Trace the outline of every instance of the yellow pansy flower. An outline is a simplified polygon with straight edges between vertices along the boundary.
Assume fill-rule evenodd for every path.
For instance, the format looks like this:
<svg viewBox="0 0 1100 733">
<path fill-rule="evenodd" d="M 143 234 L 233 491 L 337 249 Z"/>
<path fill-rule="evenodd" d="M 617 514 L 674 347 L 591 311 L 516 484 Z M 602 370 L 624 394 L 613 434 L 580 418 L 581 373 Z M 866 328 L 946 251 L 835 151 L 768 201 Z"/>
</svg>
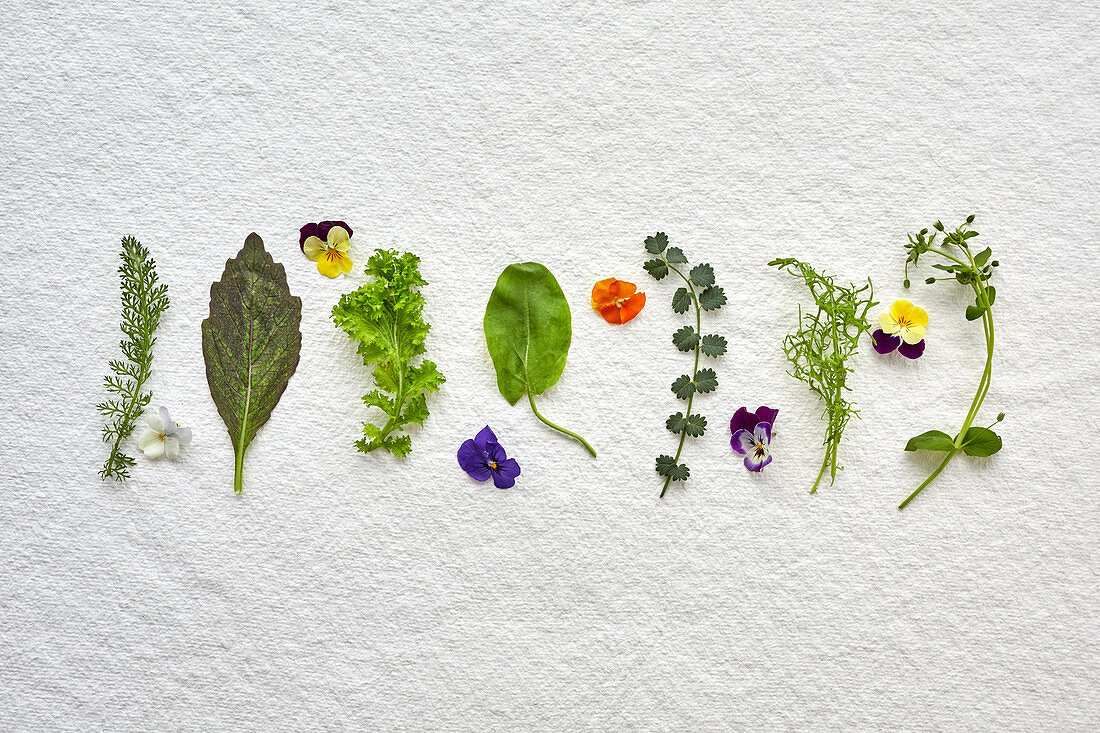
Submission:
<svg viewBox="0 0 1100 733">
<path fill-rule="evenodd" d="M 326 277 L 333 278 L 342 273 L 348 273 L 352 268 L 352 261 L 348 253 L 351 245 L 349 231 L 342 226 L 333 226 L 327 230 L 326 240 L 322 240 L 317 236 L 309 236 L 302 244 L 302 250 L 310 260 L 317 262 L 317 270 Z"/>
<path fill-rule="evenodd" d="M 899 299 L 892 304 L 889 312 L 880 314 L 878 319 L 880 327 L 885 334 L 899 336 L 905 344 L 916 344 L 925 338 L 928 321 L 928 315 L 926 311 L 907 300 Z"/>
</svg>

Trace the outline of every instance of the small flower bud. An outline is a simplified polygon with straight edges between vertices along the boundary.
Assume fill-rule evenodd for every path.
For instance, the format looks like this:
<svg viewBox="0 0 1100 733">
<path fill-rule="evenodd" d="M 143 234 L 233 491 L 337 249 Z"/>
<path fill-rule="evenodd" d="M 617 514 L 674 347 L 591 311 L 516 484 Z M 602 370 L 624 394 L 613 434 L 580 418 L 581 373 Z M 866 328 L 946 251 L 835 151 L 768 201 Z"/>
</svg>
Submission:
<svg viewBox="0 0 1100 733">
<path fill-rule="evenodd" d="M 971 224 L 974 220 L 976 215 L 970 214 L 966 220 L 966 224 Z"/>
<path fill-rule="evenodd" d="M 936 229 L 941 232 L 944 232 L 944 228 L 943 224 L 939 221 L 936 221 L 933 225 L 935 229 Z"/>
<path fill-rule="evenodd" d="M 999 261 L 995 260 L 994 259 L 991 263 L 991 267 L 998 267 L 999 265 Z"/>
<path fill-rule="evenodd" d="M 907 277 L 903 283 L 903 287 L 907 289 L 910 287 L 910 281 Z"/>
<path fill-rule="evenodd" d="M 1005 418 L 1005 414 L 1006 413 L 1002 412 L 998 414 L 996 422 L 1000 422 L 1004 420 Z"/>
<path fill-rule="evenodd" d="M 932 277 L 930 277 L 925 280 L 926 284 L 932 284 L 936 282 L 936 278 Z"/>
</svg>

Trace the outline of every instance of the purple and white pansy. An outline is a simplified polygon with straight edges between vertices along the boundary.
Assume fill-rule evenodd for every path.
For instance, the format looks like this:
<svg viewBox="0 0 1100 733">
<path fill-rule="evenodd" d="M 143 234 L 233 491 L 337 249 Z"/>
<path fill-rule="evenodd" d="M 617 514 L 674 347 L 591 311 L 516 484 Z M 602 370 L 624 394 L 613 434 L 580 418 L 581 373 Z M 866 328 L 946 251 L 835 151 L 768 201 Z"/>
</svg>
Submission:
<svg viewBox="0 0 1100 733">
<path fill-rule="evenodd" d="M 459 465 L 475 480 L 483 482 L 491 478 L 497 488 L 504 489 L 513 487 L 521 471 L 516 460 L 507 457 L 505 450 L 500 446 L 495 435 L 489 426 L 485 426 L 473 439 L 466 440 L 458 450 L 457 457 Z"/>
<path fill-rule="evenodd" d="M 762 406 L 755 412 L 750 412 L 744 407 L 738 409 L 731 421 L 730 426 L 732 434 L 731 447 L 737 453 L 744 456 L 744 465 L 750 471 L 759 472 L 772 461 L 770 443 L 773 425 L 778 413 L 777 409 Z"/>
</svg>

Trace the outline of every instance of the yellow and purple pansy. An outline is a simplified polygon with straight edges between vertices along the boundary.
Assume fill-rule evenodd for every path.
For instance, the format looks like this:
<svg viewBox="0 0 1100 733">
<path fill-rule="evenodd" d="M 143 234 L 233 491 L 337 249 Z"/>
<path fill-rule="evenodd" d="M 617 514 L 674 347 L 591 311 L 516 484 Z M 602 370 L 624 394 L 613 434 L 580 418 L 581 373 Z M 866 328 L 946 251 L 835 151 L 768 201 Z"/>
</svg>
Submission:
<svg viewBox="0 0 1100 733">
<path fill-rule="evenodd" d="M 754 413 L 748 411 L 746 407 L 740 407 L 731 420 L 730 427 L 732 433 L 731 446 L 736 453 L 745 456 L 744 465 L 750 471 L 759 472 L 772 461 L 770 442 L 773 425 L 778 413 L 777 409 L 762 406 Z"/>
<path fill-rule="evenodd" d="M 515 459 L 507 457 L 505 450 L 500 446 L 494 433 L 489 426 L 485 426 L 473 439 L 466 440 L 458 450 L 457 457 L 460 467 L 476 480 L 482 482 L 492 479 L 496 488 L 505 489 L 513 487 L 521 472 L 520 467 Z"/>
<path fill-rule="evenodd" d="M 334 278 L 339 274 L 349 272 L 352 268 L 352 261 L 348 252 L 351 246 L 352 229 L 344 221 L 324 221 L 307 224 L 300 228 L 300 248 L 309 259 L 316 262 L 318 270 L 324 276 Z"/>
<path fill-rule="evenodd" d="M 873 348 L 880 354 L 887 354 L 896 350 L 903 356 L 910 359 L 920 358 L 925 349 L 925 336 L 929 318 L 925 310 L 904 299 L 894 301 L 889 312 L 880 314 L 878 319 L 880 327 L 872 333 Z"/>
</svg>

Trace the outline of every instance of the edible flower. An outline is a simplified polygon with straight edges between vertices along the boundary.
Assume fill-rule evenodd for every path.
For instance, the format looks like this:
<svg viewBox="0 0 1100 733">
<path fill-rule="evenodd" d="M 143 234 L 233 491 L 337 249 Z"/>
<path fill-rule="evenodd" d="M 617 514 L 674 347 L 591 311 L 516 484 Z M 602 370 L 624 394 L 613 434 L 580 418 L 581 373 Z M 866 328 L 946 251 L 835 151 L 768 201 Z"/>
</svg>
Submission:
<svg viewBox="0 0 1100 733">
<path fill-rule="evenodd" d="M 164 456 L 175 458 L 179 455 L 181 446 L 189 445 L 193 436 L 190 428 L 180 426 L 171 419 L 168 409 L 162 405 L 157 412 L 149 416 L 147 420 L 149 428 L 139 436 L 137 442 L 138 446 L 149 459 L 156 459 Z"/>
<path fill-rule="evenodd" d="M 607 278 L 597 282 L 592 289 L 591 300 L 592 306 L 609 324 L 624 324 L 634 318 L 644 307 L 646 300 L 645 292 L 639 293 L 635 284 L 613 278 Z"/>
<path fill-rule="evenodd" d="M 499 444 L 495 435 L 489 426 L 485 426 L 473 439 L 466 440 L 459 449 L 457 455 L 459 466 L 476 480 L 483 482 L 492 477 L 495 487 L 502 489 L 512 488 L 520 474 L 520 467 L 515 459 L 507 458 L 505 451 Z"/>
<path fill-rule="evenodd" d="M 732 434 L 731 447 L 737 453 L 745 456 L 744 465 L 750 471 L 759 472 L 773 460 L 770 451 L 770 442 L 773 425 L 778 413 L 777 409 L 761 406 L 755 413 L 751 413 L 744 407 L 738 409 L 731 421 L 730 426 Z"/>
<path fill-rule="evenodd" d="M 921 308 L 904 299 L 898 299 L 892 305 L 889 312 L 880 314 L 878 320 L 881 327 L 872 333 L 873 347 L 878 354 L 887 354 L 896 350 L 903 356 L 910 359 L 920 358 L 925 349 L 925 339 L 928 314 Z"/>
<path fill-rule="evenodd" d="M 300 247 L 305 255 L 311 260 L 317 262 L 318 271 L 326 277 L 333 278 L 340 274 L 349 272 L 352 268 L 352 261 L 348 254 L 351 244 L 352 229 L 343 221 L 324 221 L 304 225 L 300 230 Z"/>
</svg>

